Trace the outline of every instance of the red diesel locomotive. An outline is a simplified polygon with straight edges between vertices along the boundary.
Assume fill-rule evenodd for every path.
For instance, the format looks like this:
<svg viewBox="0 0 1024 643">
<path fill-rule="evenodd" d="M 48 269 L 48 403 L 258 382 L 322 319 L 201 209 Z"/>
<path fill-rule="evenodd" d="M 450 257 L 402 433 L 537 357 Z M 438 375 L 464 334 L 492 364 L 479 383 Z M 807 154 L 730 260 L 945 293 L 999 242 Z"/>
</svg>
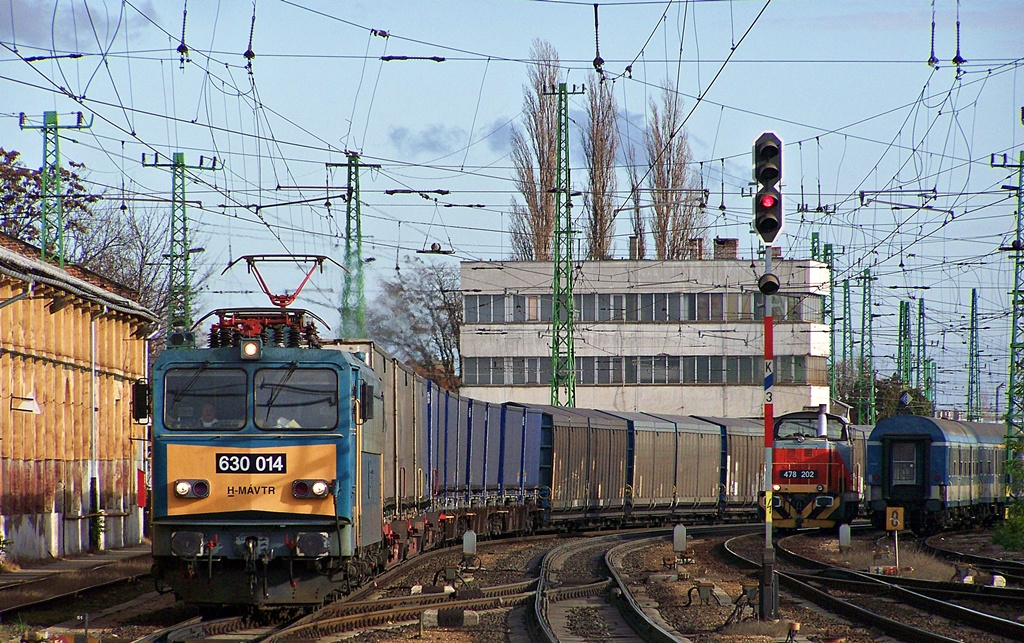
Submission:
<svg viewBox="0 0 1024 643">
<path fill-rule="evenodd" d="M 822 408 L 817 412 L 809 411 L 792 413 L 781 416 L 775 420 L 772 474 L 773 496 L 773 525 L 780 529 L 794 529 L 804 527 L 832 528 L 850 522 L 858 516 L 863 496 L 863 464 L 866 432 L 850 424 L 842 417 L 828 413 Z"/>
</svg>

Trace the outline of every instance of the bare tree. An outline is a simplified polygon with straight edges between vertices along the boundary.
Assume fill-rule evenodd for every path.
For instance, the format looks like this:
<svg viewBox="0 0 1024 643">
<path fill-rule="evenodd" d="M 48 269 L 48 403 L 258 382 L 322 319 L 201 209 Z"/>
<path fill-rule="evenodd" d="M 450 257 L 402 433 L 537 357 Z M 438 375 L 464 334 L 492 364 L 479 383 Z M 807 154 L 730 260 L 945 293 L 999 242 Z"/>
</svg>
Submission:
<svg viewBox="0 0 1024 643">
<path fill-rule="evenodd" d="M 511 137 L 514 182 L 523 199 L 523 205 L 513 201 L 510 227 L 513 248 L 512 257 L 518 260 L 549 260 L 551 256 L 551 244 L 554 227 L 554 196 L 552 192 L 555 180 L 557 117 L 557 102 L 551 97 L 544 94 L 553 91 L 558 79 L 559 59 L 557 52 L 549 42 L 535 39 L 530 54 L 534 62 L 529 72 L 529 84 L 524 86 L 524 115 L 525 134 L 514 128 Z"/>
<path fill-rule="evenodd" d="M 598 81 L 594 74 L 589 75 L 588 127 L 583 133 L 583 150 L 589 172 L 589 190 L 584 199 L 587 225 L 587 240 L 590 258 L 597 260 L 610 259 L 613 250 L 615 210 L 614 198 L 616 186 L 614 163 L 618 145 L 616 124 L 617 106 L 609 84 Z"/>
<path fill-rule="evenodd" d="M 458 268 L 444 263 L 427 263 L 420 258 L 407 256 L 404 261 L 406 269 L 392 279 L 383 279 L 381 283 L 382 291 L 367 312 L 367 333 L 389 352 L 403 361 L 418 366 L 423 374 L 446 386 L 450 386 L 455 382 L 456 366 L 459 360 L 459 329 L 462 319 L 462 300 Z"/>
<path fill-rule="evenodd" d="M 135 300 L 156 313 L 161 319 L 165 317 L 169 287 L 167 261 L 169 249 L 169 218 L 166 213 L 151 210 L 135 211 L 125 206 L 113 207 L 109 201 L 103 203 L 106 207 L 94 208 L 87 229 L 71 231 L 70 246 L 72 250 L 69 260 L 102 275 L 136 293 Z"/>
<path fill-rule="evenodd" d="M 687 259 L 689 241 L 704 229 L 704 211 L 701 207 L 702 195 L 699 191 L 699 177 L 692 167 L 692 155 L 682 124 L 682 107 L 674 86 L 669 82 L 662 91 L 661 108 L 652 97 L 650 104 L 651 120 L 645 138 L 649 166 L 648 187 L 653 209 L 652 231 L 657 259 Z"/>
<path fill-rule="evenodd" d="M 641 180 L 636 158 L 636 151 L 634 145 L 628 145 L 626 152 L 627 170 L 630 181 L 631 219 L 632 236 L 636 237 L 637 250 L 636 259 L 644 259 L 646 255 L 646 227 L 641 208 Z"/>
</svg>

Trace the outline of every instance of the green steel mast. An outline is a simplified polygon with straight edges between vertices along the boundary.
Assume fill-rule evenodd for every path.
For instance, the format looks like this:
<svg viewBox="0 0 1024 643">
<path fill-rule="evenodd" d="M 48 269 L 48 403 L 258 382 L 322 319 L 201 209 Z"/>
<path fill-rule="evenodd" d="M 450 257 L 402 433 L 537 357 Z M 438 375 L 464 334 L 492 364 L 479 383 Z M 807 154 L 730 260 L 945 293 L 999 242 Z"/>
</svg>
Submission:
<svg viewBox="0 0 1024 643">
<path fill-rule="evenodd" d="M 914 386 L 920 391 L 925 391 L 922 387 L 926 369 L 925 365 L 926 357 L 926 348 L 925 344 L 926 340 L 925 327 L 924 304 L 923 298 L 918 298 L 918 314 L 917 337 L 915 366 L 914 370 L 915 376 Z"/>
<path fill-rule="evenodd" d="M 871 289 L 870 284 L 872 280 L 870 269 L 865 269 L 863 273 L 862 328 L 859 381 L 860 385 L 860 393 L 858 397 L 859 415 L 859 422 L 866 424 L 876 424 L 875 388 L 874 383 L 873 352 L 872 330 L 873 322 Z"/>
<path fill-rule="evenodd" d="M 836 350 L 835 282 L 834 271 L 834 256 L 832 244 L 824 244 L 823 255 L 823 262 L 827 264 L 829 273 L 829 289 L 828 294 L 823 304 L 823 322 L 828 323 L 830 331 L 830 349 L 827 368 L 830 388 L 830 396 L 835 396 L 837 381 Z"/>
<path fill-rule="evenodd" d="M 142 159 L 143 166 L 152 167 L 170 167 L 172 171 L 172 200 L 169 257 L 169 284 L 167 314 L 168 332 L 168 340 L 172 338 L 172 331 L 186 331 L 192 327 L 192 269 L 190 265 L 190 256 L 195 250 L 190 247 L 188 218 L 186 207 L 186 170 L 218 170 L 217 161 L 214 157 L 207 166 L 205 157 L 201 156 L 198 165 L 190 166 L 186 164 L 184 153 L 177 152 L 173 154 L 171 163 L 160 163 L 159 155 L 155 155 L 152 163 L 147 163 L 145 153 Z M 193 342 L 185 340 L 184 344 L 176 343 L 172 345 L 183 347 Z"/>
<path fill-rule="evenodd" d="M 565 83 L 559 83 L 557 94 L 556 176 L 554 189 L 555 195 L 555 215 L 553 259 L 553 289 L 551 374 L 551 405 L 574 407 L 576 402 L 575 394 L 576 372 L 574 342 L 574 316 L 572 242 L 573 241 L 571 187 L 569 158 L 568 99 L 569 92 Z"/>
<path fill-rule="evenodd" d="M 58 125 L 58 114 L 54 111 L 46 111 L 43 115 L 43 126 L 27 126 L 25 113 L 20 114 L 20 129 L 39 129 L 43 135 L 43 163 L 40 171 L 41 185 L 41 218 L 39 228 L 42 261 L 55 259 L 59 266 L 64 267 L 66 251 L 64 237 L 63 200 L 60 171 L 59 129 L 87 129 L 93 124 L 84 125 L 82 112 L 78 112 L 76 125 L 62 126 Z"/>
<path fill-rule="evenodd" d="M 979 421 L 981 417 L 980 370 L 980 361 L 978 336 L 977 288 L 972 289 L 969 337 L 969 354 L 967 398 L 967 421 Z"/>
<path fill-rule="evenodd" d="M 902 300 L 899 303 L 899 321 L 898 340 L 897 373 L 904 386 L 909 386 L 911 381 L 912 365 L 911 359 L 912 351 L 912 334 L 910 308 L 910 302 Z"/>
<path fill-rule="evenodd" d="M 1016 234 L 1012 246 L 1014 257 L 1014 289 L 1012 295 L 1012 327 L 1010 349 L 1010 364 L 1008 396 L 1007 424 L 1008 458 L 1017 457 L 1020 442 L 1024 437 L 1024 151 L 1020 151 L 1017 165 L 1018 175 L 1016 226 Z M 1015 495 L 1023 481 L 1014 480 L 1012 488 Z"/>
<path fill-rule="evenodd" d="M 365 287 L 362 253 L 361 203 L 359 179 L 360 157 L 358 153 L 346 152 L 348 160 L 347 167 L 347 197 L 344 264 L 346 271 L 344 277 L 343 304 L 341 313 L 342 337 L 353 337 L 362 338 L 366 336 L 365 317 Z"/>
<path fill-rule="evenodd" d="M 849 278 L 842 281 L 843 299 L 842 340 L 842 360 L 845 368 L 847 369 L 849 378 L 852 380 L 858 375 L 857 371 L 853 368 L 854 352 L 853 327 L 853 318 L 851 302 L 851 291 Z"/>
</svg>

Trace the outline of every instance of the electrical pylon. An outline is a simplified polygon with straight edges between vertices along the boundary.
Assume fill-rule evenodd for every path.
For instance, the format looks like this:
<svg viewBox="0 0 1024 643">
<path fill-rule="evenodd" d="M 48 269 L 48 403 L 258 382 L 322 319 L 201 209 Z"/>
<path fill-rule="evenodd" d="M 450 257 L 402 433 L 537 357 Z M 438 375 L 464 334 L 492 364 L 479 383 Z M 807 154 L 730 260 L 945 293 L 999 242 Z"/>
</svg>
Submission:
<svg viewBox="0 0 1024 643">
<path fill-rule="evenodd" d="M 967 421 L 981 421 L 980 368 L 978 334 L 977 288 L 972 289 L 969 337 L 969 352 L 967 406 Z"/>
<path fill-rule="evenodd" d="M 553 406 L 575 406 L 576 369 L 574 343 L 574 320 L 575 316 L 573 290 L 572 229 L 572 199 L 569 157 L 568 89 L 566 83 L 559 83 L 557 94 L 556 176 L 554 189 L 555 195 L 555 214 L 553 260 L 553 289 L 551 375 L 550 401 Z M 573 88 L 572 94 L 583 93 Z"/>
<path fill-rule="evenodd" d="M 169 341 L 174 331 L 186 331 L 192 327 L 192 297 L 194 293 L 192 282 L 191 254 L 200 250 L 190 248 L 188 219 L 186 205 L 186 170 L 218 170 L 217 158 L 211 158 L 208 165 L 204 157 L 200 156 L 198 165 L 190 166 L 186 164 L 184 153 L 175 152 L 170 163 L 161 163 L 159 154 L 154 155 L 154 160 L 148 164 L 144 153 L 142 159 L 142 165 L 146 167 L 169 167 L 172 171 L 172 204 L 170 234 L 169 265 L 169 286 L 167 310 L 168 337 Z M 182 344 L 167 344 L 172 347 L 186 347 L 192 343 L 187 341 Z"/>
<path fill-rule="evenodd" d="M 41 253 L 43 262 L 54 258 L 59 266 L 63 267 L 65 263 L 65 252 L 63 210 L 63 198 L 61 186 L 59 140 L 59 129 L 86 129 L 92 126 L 92 119 L 86 126 L 82 113 L 78 111 L 76 125 L 59 125 L 57 111 L 48 111 L 43 113 L 43 125 L 39 126 L 26 125 L 26 114 L 20 113 L 20 129 L 39 129 L 43 135 L 43 162 L 40 170 L 41 186 L 40 222 L 39 226 Z"/>
<path fill-rule="evenodd" d="M 873 324 L 872 301 L 870 284 L 872 280 L 870 269 L 865 269 L 863 273 L 862 328 L 859 381 L 860 385 L 860 395 L 858 399 L 859 414 L 859 422 L 865 424 L 875 424 L 876 420 L 875 388 L 874 383 L 872 328 Z"/>
</svg>

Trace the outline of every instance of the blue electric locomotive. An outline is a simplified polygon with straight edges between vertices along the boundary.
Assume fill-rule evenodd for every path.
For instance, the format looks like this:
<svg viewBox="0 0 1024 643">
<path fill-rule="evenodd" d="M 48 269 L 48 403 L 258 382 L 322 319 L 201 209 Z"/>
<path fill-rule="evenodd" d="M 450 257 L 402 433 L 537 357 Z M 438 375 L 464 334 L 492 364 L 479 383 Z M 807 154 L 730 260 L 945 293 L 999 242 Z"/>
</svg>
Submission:
<svg viewBox="0 0 1024 643">
<path fill-rule="evenodd" d="M 907 525 L 917 533 L 931 533 L 948 527 L 981 524 L 1003 517 L 1005 505 L 1005 425 L 956 421 L 900 414 L 880 421 L 870 433 L 867 452 L 867 490 L 869 511 L 876 527 L 883 527 L 887 507 L 904 507 Z"/>
<path fill-rule="evenodd" d="M 387 558 L 382 538 L 380 486 L 383 447 L 381 382 L 371 368 L 348 352 L 317 350 L 319 342 L 305 311 L 295 310 L 217 311 L 218 320 L 212 327 L 210 348 L 177 348 L 164 351 L 153 366 L 153 552 L 157 581 L 196 603 L 271 606 L 320 603 L 386 566 Z"/>
</svg>

